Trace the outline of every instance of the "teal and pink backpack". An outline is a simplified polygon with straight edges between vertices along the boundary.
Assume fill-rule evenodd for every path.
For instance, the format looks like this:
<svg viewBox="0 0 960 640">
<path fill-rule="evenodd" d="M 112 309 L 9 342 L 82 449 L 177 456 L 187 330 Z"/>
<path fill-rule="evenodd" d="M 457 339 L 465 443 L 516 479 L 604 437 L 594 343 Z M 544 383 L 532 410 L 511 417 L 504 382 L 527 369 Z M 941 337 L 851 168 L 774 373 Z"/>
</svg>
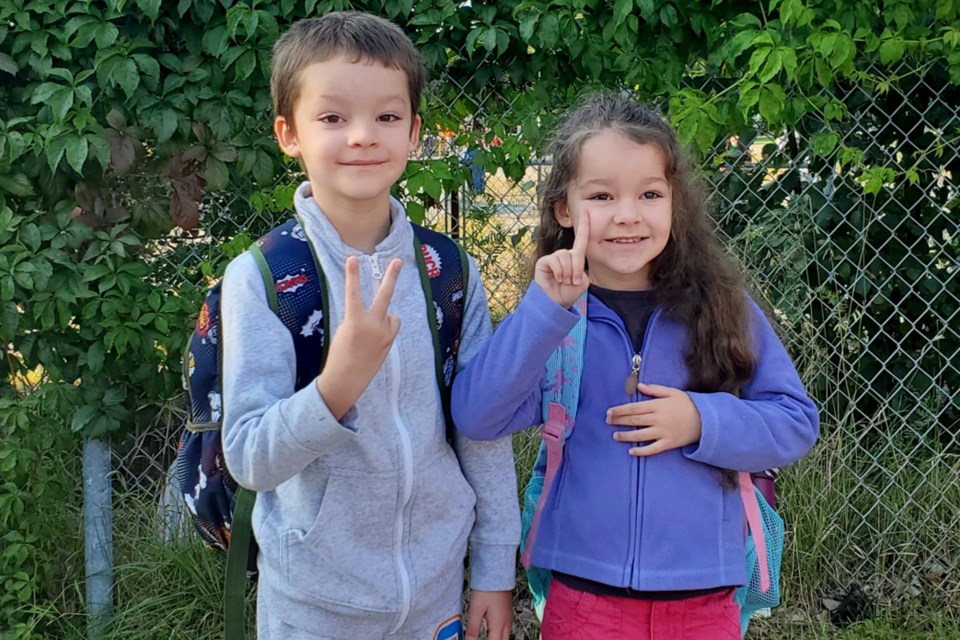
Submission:
<svg viewBox="0 0 960 640">
<path fill-rule="evenodd" d="M 544 504 L 562 460 L 565 441 L 569 438 L 574 427 L 579 396 L 585 339 L 587 294 L 583 294 L 572 306 L 580 313 L 578 321 L 548 360 L 542 391 L 542 416 L 541 443 L 530 479 L 524 491 L 522 520 L 521 563 L 525 569 L 536 615 L 542 620 L 552 572 L 530 565 Z M 745 545 L 745 562 L 749 582 L 735 591 L 734 599 L 741 607 L 741 628 L 744 635 L 751 617 L 757 611 L 778 606 L 780 602 L 779 581 L 784 531 L 783 521 L 772 507 L 772 471 L 754 475 L 741 471 L 738 476 L 740 494 L 743 501 L 748 528 Z"/>
<path fill-rule="evenodd" d="M 179 489 L 198 533 L 207 545 L 228 552 L 225 585 L 225 640 L 241 640 L 244 636 L 244 601 L 247 578 L 256 574 L 256 546 L 252 538 L 251 517 L 255 494 L 238 486 L 225 467 L 221 438 L 222 416 L 221 385 L 222 339 L 220 310 L 221 282 L 217 282 L 208 292 L 200 312 L 184 358 L 183 381 L 190 401 L 188 422 L 179 442 L 176 465 Z M 329 330 L 327 288 L 322 270 L 300 223 L 294 218 L 264 234 L 249 250 L 258 264 L 271 308 L 281 319 L 293 338 L 296 356 L 296 390 L 308 385 L 320 373 L 325 360 Z M 415 253 L 433 339 L 436 378 L 446 419 L 448 441 L 453 433 L 449 407 L 450 387 L 456 363 L 468 284 L 469 263 L 461 246 L 445 235 L 414 224 Z"/>
</svg>

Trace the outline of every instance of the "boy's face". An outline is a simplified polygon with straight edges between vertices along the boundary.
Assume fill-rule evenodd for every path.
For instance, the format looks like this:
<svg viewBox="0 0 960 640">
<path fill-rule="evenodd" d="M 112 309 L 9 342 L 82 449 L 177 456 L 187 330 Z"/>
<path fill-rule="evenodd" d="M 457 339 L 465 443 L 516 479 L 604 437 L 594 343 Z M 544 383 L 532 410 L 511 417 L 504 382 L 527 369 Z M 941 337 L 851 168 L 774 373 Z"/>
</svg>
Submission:
<svg viewBox="0 0 960 640">
<path fill-rule="evenodd" d="M 292 157 L 299 158 L 309 176 L 314 196 L 322 206 L 346 210 L 387 209 L 390 189 L 404 171 L 409 153 L 417 147 L 421 117 L 414 115 L 410 103 L 406 73 L 371 61 L 351 62 L 346 56 L 338 55 L 325 61 L 312 64 L 301 71 L 300 78 L 300 94 L 293 111 L 293 123 L 280 116 L 275 119 L 275 131 L 282 150 Z"/>
</svg>

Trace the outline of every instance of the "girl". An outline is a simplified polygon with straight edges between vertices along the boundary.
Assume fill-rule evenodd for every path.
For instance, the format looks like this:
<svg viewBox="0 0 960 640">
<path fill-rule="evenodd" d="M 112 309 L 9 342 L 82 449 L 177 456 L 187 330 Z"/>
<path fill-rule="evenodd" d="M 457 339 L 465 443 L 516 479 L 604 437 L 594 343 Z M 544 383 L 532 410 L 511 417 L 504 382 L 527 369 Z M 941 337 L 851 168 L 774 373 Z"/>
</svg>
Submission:
<svg viewBox="0 0 960 640">
<path fill-rule="evenodd" d="M 761 470 L 796 462 L 812 445 L 818 434 L 818 415 L 780 341 L 713 236 L 705 199 L 670 126 L 646 106 L 616 94 L 587 99 L 561 126 L 552 144 L 553 168 L 543 191 L 534 280 L 518 307 L 454 381 L 453 421 L 467 437 L 492 440 L 541 422 L 541 389 L 545 363 L 580 316 L 572 306 L 587 291 L 583 367 L 576 422 L 563 453 L 563 461 L 545 501 L 531 564 L 553 571 L 542 628 L 543 640 L 610 638 L 685 640 L 740 638 L 739 609 L 732 599 L 733 588 L 745 582 L 743 509 L 732 472 Z"/>
</svg>

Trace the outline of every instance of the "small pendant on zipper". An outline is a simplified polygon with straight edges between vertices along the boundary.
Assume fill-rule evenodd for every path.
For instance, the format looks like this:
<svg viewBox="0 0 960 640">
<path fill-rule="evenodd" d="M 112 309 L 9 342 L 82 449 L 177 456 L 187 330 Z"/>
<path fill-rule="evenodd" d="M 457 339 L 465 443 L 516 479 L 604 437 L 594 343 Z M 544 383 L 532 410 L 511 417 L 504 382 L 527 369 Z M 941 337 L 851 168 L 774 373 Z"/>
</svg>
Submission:
<svg viewBox="0 0 960 640">
<path fill-rule="evenodd" d="M 631 396 L 637 391 L 638 378 L 636 370 L 631 372 L 626 380 L 624 388 L 626 395 Z"/>
<path fill-rule="evenodd" d="M 633 396 L 637 391 L 640 365 L 642 360 L 640 354 L 634 354 L 631 363 L 632 367 L 629 375 L 625 382 L 624 390 L 626 395 Z"/>
</svg>

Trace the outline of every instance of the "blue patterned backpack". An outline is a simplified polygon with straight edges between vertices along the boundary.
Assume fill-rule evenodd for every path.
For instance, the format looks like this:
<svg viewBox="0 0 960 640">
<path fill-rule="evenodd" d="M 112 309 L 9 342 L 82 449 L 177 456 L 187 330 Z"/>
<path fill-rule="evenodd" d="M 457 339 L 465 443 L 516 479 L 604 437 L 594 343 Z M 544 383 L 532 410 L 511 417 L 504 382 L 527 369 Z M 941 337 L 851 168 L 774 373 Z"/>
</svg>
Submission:
<svg viewBox="0 0 960 640">
<path fill-rule="evenodd" d="M 563 448 L 574 427 L 579 396 L 585 338 L 587 294 L 583 294 L 572 306 L 579 314 L 578 321 L 547 361 L 542 393 L 542 417 L 541 442 L 530 479 L 524 491 L 522 516 L 521 563 L 525 570 L 536 616 L 542 621 L 551 575 L 549 570 L 532 566 L 531 561 L 542 510 L 563 456 Z M 745 561 L 748 579 L 747 584 L 735 590 L 734 599 L 741 607 L 741 628 L 744 635 L 753 612 L 774 607 L 780 604 L 779 584 L 780 566 L 783 548 L 784 523 L 756 484 L 767 483 L 772 480 L 770 473 L 757 474 L 757 478 L 746 472 L 739 472 L 738 482 L 748 527 L 745 544 Z"/>
<path fill-rule="evenodd" d="M 244 599 L 247 578 L 256 574 L 256 545 L 252 538 L 251 515 L 256 494 L 238 486 L 225 467 L 222 450 L 220 281 L 207 292 L 183 361 L 183 380 L 190 402 L 187 426 L 180 439 L 176 464 L 179 488 L 198 534 L 208 546 L 228 552 L 225 585 L 225 640 L 241 640 L 244 636 Z M 271 308 L 292 334 L 296 356 L 296 390 L 310 384 L 322 369 L 325 360 L 330 323 L 324 311 L 328 306 L 325 277 L 299 221 L 292 219 L 268 232 L 249 248 L 259 267 Z M 455 370 L 468 283 L 469 265 L 462 247 L 447 236 L 414 224 L 415 253 L 433 339 L 437 380 L 447 427 L 447 440 L 452 436 L 449 402 L 451 381 Z"/>
</svg>

